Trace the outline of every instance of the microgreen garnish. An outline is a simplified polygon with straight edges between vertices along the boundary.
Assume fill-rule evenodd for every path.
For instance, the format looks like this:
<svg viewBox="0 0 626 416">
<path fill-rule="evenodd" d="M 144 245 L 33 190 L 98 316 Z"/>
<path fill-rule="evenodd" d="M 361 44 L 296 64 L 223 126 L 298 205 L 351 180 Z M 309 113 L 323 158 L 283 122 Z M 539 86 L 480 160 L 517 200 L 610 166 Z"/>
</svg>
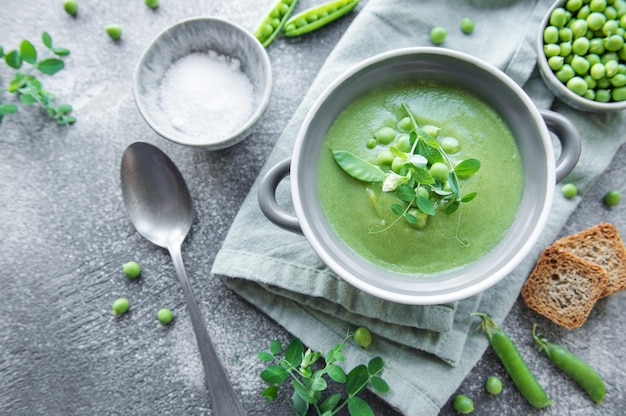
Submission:
<svg viewBox="0 0 626 416">
<path fill-rule="evenodd" d="M 62 125 L 75 123 L 76 118 L 70 114 L 72 110 L 72 106 L 68 104 L 55 105 L 55 96 L 45 89 L 41 81 L 32 73 L 36 70 L 47 75 L 52 75 L 63 69 L 65 65 L 62 59 L 70 53 L 68 49 L 54 46 L 51 37 L 47 32 L 43 32 L 42 41 L 47 50 L 55 56 L 49 57 L 40 57 L 34 45 L 29 40 L 23 40 L 18 49 L 14 49 L 4 53 L 4 49 L 0 45 L 0 56 L 8 66 L 16 71 L 13 77 L 6 88 L 0 88 L 0 93 L 7 92 L 14 94 L 22 105 L 28 106 L 38 104 L 47 111 L 48 116 Z M 18 105 L 0 102 L 0 125 L 4 115 L 13 114 L 18 111 Z"/>
<path fill-rule="evenodd" d="M 448 153 L 436 138 L 442 128 L 434 126 L 419 126 L 412 111 L 404 102 L 401 106 L 407 115 L 397 123 L 409 134 L 408 146 L 400 142 L 400 136 L 395 140 L 384 143 L 378 142 L 375 147 L 371 145 L 371 137 L 368 141 L 368 148 L 380 148 L 380 151 L 390 153 L 392 157 L 378 159 L 386 161 L 376 165 L 344 150 L 336 150 L 332 152 L 335 161 L 348 174 L 358 180 L 365 182 L 382 182 L 382 192 L 394 192 L 399 201 L 391 205 L 391 211 L 399 218 L 381 230 L 370 231 L 374 233 L 386 231 L 403 218 L 416 229 L 422 229 L 426 226 L 428 217 L 433 216 L 440 212 L 450 216 L 459 210 L 459 220 L 455 237 L 462 245 L 468 243 L 459 238 L 461 204 L 472 201 L 477 195 L 476 191 L 462 195 L 460 181 L 474 175 L 480 168 L 480 161 L 473 158 L 455 161 L 452 154 L 459 152 L 458 139 L 446 137 Z"/>
<path fill-rule="evenodd" d="M 381 376 L 385 366 L 381 357 L 375 357 L 366 364 L 358 365 L 346 374 L 341 365 L 345 360 L 343 351 L 345 344 L 353 333 L 348 333 L 343 341 L 337 344 L 325 354 L 305 348 L 300 339 L 294 338 L 284 350 L 281 343 L 275 340 L 270 343 L 269 351 L 259 351 L 258 358 L 265 362 L 273 362 L 261 372 L 261 379 L 270 385 L 261 394 L 272 403 L 285 388 L 278 387 L 290 379 L 294 394 L 284 396 L 297 416 L 304 416 L 310 413 L 320 416 L 333 416 L 347 406 L 349 414 L 353 416 L 368 416 L 373 415 L 371 408 L 359 395 L 368 385 L 382 394 L 390 391 L 387 383 Z M 343 387 L 343 392 L 328 393 L 333 382 Z M 338 391 L 334 388 L 330 391 Z"/>
</svg>

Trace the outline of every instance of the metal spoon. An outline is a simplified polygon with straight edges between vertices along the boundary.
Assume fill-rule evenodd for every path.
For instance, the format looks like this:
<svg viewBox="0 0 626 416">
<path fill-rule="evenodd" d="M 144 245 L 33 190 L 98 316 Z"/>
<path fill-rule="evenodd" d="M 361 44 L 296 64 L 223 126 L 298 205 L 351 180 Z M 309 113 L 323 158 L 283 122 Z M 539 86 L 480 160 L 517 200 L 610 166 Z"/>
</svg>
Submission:
<svg viewBox="0 0 626 416">
<path fill-rule="evenodd" d="M 167 248 L 172 258 L 187 304 L 205 372 L 205 380 L 211 399 L 213 414 L 217 416 L 237 416 L 247 414 L 237 398 L 217 355 L 207 332 L 206 326 L 191 290 L 183 263 L 181 247 L 190 229 L 193 220 L 192 201 L 185 182 L 180 172 L 171 160 L 159 148 L 147 143 L 137 142 L 130 145 L 123 154 L 121 165 L 121 185 L 126 209 L 137 231 L 148 240 L 161 247 Z"/>
</svg>

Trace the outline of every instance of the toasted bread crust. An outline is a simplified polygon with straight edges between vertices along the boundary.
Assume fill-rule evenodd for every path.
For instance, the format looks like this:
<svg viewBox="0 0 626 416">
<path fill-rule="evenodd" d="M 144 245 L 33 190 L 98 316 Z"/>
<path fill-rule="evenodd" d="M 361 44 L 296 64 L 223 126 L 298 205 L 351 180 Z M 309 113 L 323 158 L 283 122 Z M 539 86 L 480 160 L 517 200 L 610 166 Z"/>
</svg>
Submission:
<svg viewBox="0 0 626 416">
<path fill-rule="evenodd" d="M 594 263 L 576 256 L 564 248 L 552 245 L 546 248 L 541 254 L 534 269 L 522 288 L 521 295 L 527 306 L 556 323 L 570 329 L 580 327 L 586 320 L 591 310 L 604 291 L 609 280 L 608 274 L 604 268 Z"/>
<path fill-rule="evenodd" d="M 601 223 L 575 234 L 561 238 L 553 243 L 553 246 L 563 248 L 575 255 L 583 259 L 594 263 L 603 267 L 607 272 L 609 281 L 601 297 L 605 297 L 613 293 L 626 289 L 626 250 L 619 233 L 616 227 L 609 223 Z"/>
</svg>

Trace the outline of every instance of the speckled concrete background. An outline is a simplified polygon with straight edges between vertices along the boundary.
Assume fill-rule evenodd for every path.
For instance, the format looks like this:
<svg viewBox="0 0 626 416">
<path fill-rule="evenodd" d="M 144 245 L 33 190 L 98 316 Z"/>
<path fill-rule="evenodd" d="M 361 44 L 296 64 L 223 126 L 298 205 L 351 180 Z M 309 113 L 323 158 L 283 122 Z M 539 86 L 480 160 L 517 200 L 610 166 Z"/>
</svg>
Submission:
<svg viewBox="0 0 626 416">
<path fill-rule="evenodd" d="M 150 10 L 139 0 L 79 1 L 79 14 L 75 19 L 63 12 L 61 0 L 2 0 L 0 15 L 0 44 L 8 51 L 26 37 L 39 47 L 41 31 L 48 30 L 57 45 L 71 49 L 64 71 L 43 80 L 59 101 L 73 103 L 78 122 L 72 127 L 58 127 L 33 108 L 5 118 L 0 131 L 0 312 L 0 415 L 212 415 L 200 362 L 182 295 L 168 253 L 143 240 L 134 230 L 125 212 L 119 186 L 119 165 L 123 149 L 134 140 L 148 141 L 162 148 L 179 166 L 194 198 L 196 219 L 183 249 L 187 270 L 210 333 L 235 388 L 250 415 L 290 415 L 285 404 L 268 404 L 259 395 L 264 386 L 258 376 L 262 366 L 255 354 L 275 338 L 287 342 L 291 335 L 231 292 L 209 274 L 212 262 L 242 201 L 275 142 L 326 57 L 351 22 L 351 16 L 303 39 L 279 40 L 269 48 L 274 74 L 274 90 L 269 108 L 249 138 L 232 148 L 215 152 L 195 151 L 169 143 L 155 135 L 141 118 L 132 99 L 131 80 L 134 65 L 146 45 L 163 28 L 185 17 L 216 14 L 251 29 L 272 2 L 247 0 L 238 1 L 162 0 L 160 9 Z M 626 320 L 626 292 L 599 301 L 583 328 L 567 332 L 535 314 L 518 301 L 504 325 L 557 405 L 551 409 L 535 412 L 515 391 L 493 353 L 489 351 L 458 390 L 474 398 L 477 414 L 616 415 L 626 415 Z M 594 365 L 607 382 L 608 393 L 605 405 L 595 407 L 583 392 L 534 351 L 529 335 L 535 321 L 551 339 L 567 346 Z M 626 192 L 626 149 L 622 149 L 605 175 L 589 190 L 562 233 L 568 234 L 607 220 L 626 233 L 626 204 L 610 209 L 601 204 L 603 194 L 612 187 Z M 488 397 L 481 386 L 488 375 L 497 374 L 505 380 L 505 391 L 498 397 Z M 143 275 L 136 282 L 124 278 L 119 265 L 133 259 L 143 264 Z M 131 312 L 117 319 L 110 314 L 111 301 L 121 296 L 130 298 Z M 176 316 L 172 325 L 163 328 L 155 319 L 157 309 L 168 306 Z M 377 415 L 397 415 L 384 402 L 368 392 L 367 396 Z M 119 23 L 123 29 L 122 41 L 112 42 L 102 29 L 108 23 Z M 0 85 L 6 84 L 11 72 L 0 64 Z M 441 414 L 457 414 L 449 403 Z M 317 3 L 311 0 L 301 0 L 302 9 Z"/>
</svg>

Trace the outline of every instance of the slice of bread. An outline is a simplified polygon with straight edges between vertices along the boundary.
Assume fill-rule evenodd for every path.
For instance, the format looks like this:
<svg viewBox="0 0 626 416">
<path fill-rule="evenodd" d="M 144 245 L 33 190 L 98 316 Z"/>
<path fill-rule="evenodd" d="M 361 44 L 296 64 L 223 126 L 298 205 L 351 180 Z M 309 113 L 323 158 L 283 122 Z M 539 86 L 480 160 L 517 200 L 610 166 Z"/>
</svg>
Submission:
<svg viewBox="0 0 626 416">
<path fill-rule="evenodd" d="M 570 329 L 580 327 L 586 320 L 597 299 L 601 296 L 609 280 L 608 275 L 603 267 L 583 259 L 562 248 L 549 245 L 541 254 L 534 269 L 523 286 L 521 293 L 522 298 L 527 306 L 556 323 Z"/>
<path fill-rule="evenodd" d="M 575 234 L 561 238 L 553 243 L 553 246 L 563 248 L 582 259 L 590 261 L 601 266 L 606 270 L 609 277 L 609 281 L 601 297 L 604 297 L 621 290 L 626 289 L 626 250 L 619 233 L 616 227 L 609 223 L 601 223 Z"/>
</svg>

